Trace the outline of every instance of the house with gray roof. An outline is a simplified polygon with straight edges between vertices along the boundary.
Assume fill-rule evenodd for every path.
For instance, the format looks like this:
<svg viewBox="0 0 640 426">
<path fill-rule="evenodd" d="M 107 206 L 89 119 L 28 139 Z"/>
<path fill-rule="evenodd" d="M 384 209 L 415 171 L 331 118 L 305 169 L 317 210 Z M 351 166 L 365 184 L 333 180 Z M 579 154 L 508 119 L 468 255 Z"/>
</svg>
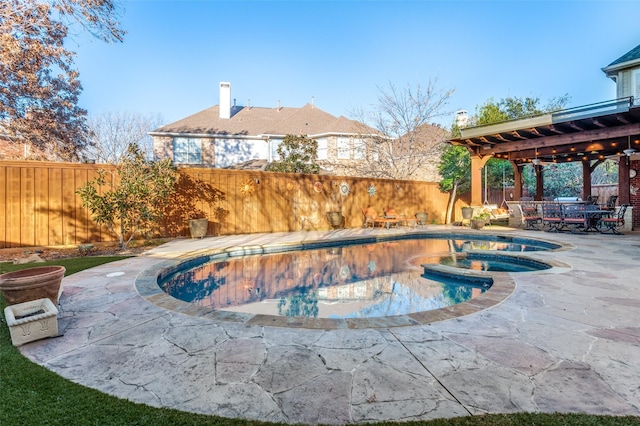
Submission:
<svg viewBox="0 0 640 426">
<path fill-rule="evenodd" d="M 318 142 L 318 162 L 336 158 L 350 161 L 358 158 L 364 132 L 377 133 L 373 129 L 365 127 L 360 123 L 341 116 L 336 117 L 318 108 L 312 103 L 299 108 L 281 107 L 271 108 L 248 106 L 237 106 L 235 100 L 231 103 L 231 93 L 230 82 L 220 82 L 220 103 L 183 119 L 161 127 L 149 133 L 154 141 L 154 158 L 159 159 L 170 157 L 177 166 L 228 168 L 238 164 L 261 160 L 270 162 L 278 159 L 277 150 L 278 146 L 287 135 L 304 135 Z"/>
<path fill-rule="evenodd" d="M 640 44 L 617 59 L 601 70 L 616 83 L 616 95 L 617 99 L 633 96 L 635 105 L 640 105 Z"/>
</svg>

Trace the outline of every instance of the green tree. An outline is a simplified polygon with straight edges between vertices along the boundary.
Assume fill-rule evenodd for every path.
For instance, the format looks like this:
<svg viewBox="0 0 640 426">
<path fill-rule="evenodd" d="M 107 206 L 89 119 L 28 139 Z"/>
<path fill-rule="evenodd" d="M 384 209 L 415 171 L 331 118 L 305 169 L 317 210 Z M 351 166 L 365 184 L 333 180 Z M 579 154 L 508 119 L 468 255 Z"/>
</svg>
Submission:
<svg viewBox="0 0 640 426">
<path fill-rule="evenodd" d="M 473 125 L 477 126 L 491 124 L 503 121 L 513 120 L 556 111 L 563 109 L 570 99 L 567 93 L 561 97 L 553 98 L 544 106 L 540 106 L 540 99 L 529 97 L 522 98 L 518 97 L 509 97 L 496 101 L 492 97 L 481 106 L 477 108 L 476 117 L 472 119 Z"/>
<path fill-rule="evenodd" d="M 471 123 L 476 126 L 492 124 L 505 121 L 514 120 L 537 115 L 553 112 L 563 109 L 570 99 L 568 94 L 549 100 L 545 106 L 541 105 L 539 97 L 509 97 L 501 99 L 497 101 L 491 98 L 482 105 L 476 109 L 476 116 L 471 119 Z M 484 184 L 489 188 L 502 189 L 505 182 L 512 183 L 514 179 L 513 169 L 508 160 L 494 159 L 489 160 L 486 164 L 486 180 Z M 535 176 L 533 182 L 533 187 L 535 191 Z M 527 178 L 524 183 L 527 184 Z"/>
<path fill-rule="evenodd" d="M 316 140 L 300 135 L 286 135 L 278 147 L 277 152 L 280 158 L 280 161 L 275 161 L 270 165 L 268 170 L 275 172 L 293 173 L 316 174 L 320 173 L 320 167 L 317 163 L 317 158 L 318 144 Z"/>
<path fill-rule="evenodd" d="M 177 173 L 171 161 L 167 159 L 157 162 L 149 161 L 137 145 L 132 144 L 113 174 L 111 181 L 107 183 L 107 172 L 101 169 L 94 180 L 88 182 L 77 191 L 83 202 L 83 206 L 88 208 L 92 217 L 97 223 L 105 225 L 118 239 L 120 248 L 124 250 L 137 233 L 142 229 L 147 229 L 162 219 L 166 208 L 167 199 L 174 194 Z"/>
<path fill-rule="evenodd" d="M 72 23 L 78 23 L 96 36 L 106 41 L 121 41 L 124 34 L 115 18 L 116 9 L 113 0 L 1 0 L 0 5 L 0 118 L 4 132 L 10 136 L 9 141 L 29 144 L 51 157 L 69 160 L 76 159 L 78 154 L 87 143 L 86 111 L 77 105 L 82 88 L 78 78 L 79 74 L 73 67 L 74 52 L 68 51 L 64 43 Z"/>
<path fill-rule="evenodd" d="M 470 169 L 470 154 L 466 148 L 461 146 L 455 146 L 450 144 L 445 147 L 440 160 L 439 171 L 442 177 L 439 183 L 439 187 L 442 192 L 449 192 L 449 198 L 447 208 L 445 223 L 450 223 L 455 202 L 458 193 L 463 193 L 468 191 L 470 187 L 471 176 Z"/>
</svg>

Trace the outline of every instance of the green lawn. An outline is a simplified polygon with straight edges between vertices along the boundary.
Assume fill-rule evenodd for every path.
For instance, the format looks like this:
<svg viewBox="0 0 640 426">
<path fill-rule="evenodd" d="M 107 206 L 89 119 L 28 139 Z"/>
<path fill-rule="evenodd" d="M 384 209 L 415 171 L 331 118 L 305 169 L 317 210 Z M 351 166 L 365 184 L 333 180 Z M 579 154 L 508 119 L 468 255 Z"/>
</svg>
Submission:
<svg viewBox="0 0 640 426">
<path fill-rule="evenodd" d="M 124 400 L 75 384 L 40 366 L 29 361 L 11 343 L 10 335 L 3 314 L 0 326 L 0 425 L 14 426 L 57 425 L 153 425 L 259 425 L 268 423 L 200 415 L 162 408 L 154 408 Z M 576 414 L 571 415 L 518 413 L 505 415 L 488 415 L 418 422 L 396 423 L 392 422 L 380 423 L 392 425 L 465 426 L 490 425 L 505 426 L 528 425 L 544 426 L 559 425 L 627 426 L 640 425 L 640 417 L 611 417 Z M 105 257 L 85 257 L 46 262 L 37 265 L 64 265 L 67 269 L 67 275 L 96 265 L 126 258 L 121 256 Z M 0 263 L 0 271 L 4 272 L 34 266 L 34 264 L 22 265 Z M 4 311 L 5 303 L 0 296 L 0 306 Z"/>
<path fill-rule="evenodd" d="M 43 262 L 24 264 L 15 264 L 7 262 L 0 263 L 0 274 L 2 273 L 34 267 L 44 266 L 59 265 L 66 267 L 65 277 L 82 270 L 97 266 L 102 264 L 124 259 L 131 256 L 88 256 L 86 257 L 54 260 Z"/>
</svg>

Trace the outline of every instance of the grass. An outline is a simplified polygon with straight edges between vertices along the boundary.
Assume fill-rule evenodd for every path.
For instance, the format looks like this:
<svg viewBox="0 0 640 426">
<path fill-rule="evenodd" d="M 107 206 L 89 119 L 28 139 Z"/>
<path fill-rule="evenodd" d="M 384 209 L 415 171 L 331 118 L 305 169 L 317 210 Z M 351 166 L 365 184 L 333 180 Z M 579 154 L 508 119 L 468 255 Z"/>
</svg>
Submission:
<svg viewBox="0 0 640 426">
<path fill-rule="evenodd" d="M 251 425 L 266 425 L 270 423 L 202 415 L 165 408 L 156 408 L 117 398 L 74 383 L 27 359 L 12 345 L 8 328 L 4 324 L 4 316 L 0 330 L 0 425 L 127 425 L 228 425 L 232 426 Z M 377 425 L 475 426 L 508 426 L 525 425 L 548 426 L 627 426 L 640 425 L 640 417 L 621 417 L 572 414 L 517 413 L 513 414 L 496 414 L 415 422 L 382 422 Z M 127 256 L 99 256 L 54 260 L 37 265 L 61 265 L 67 267 L 67 275 L 105 263 L 122 259 Z M 0 271 L 5 272 L 30 267 L 34 264 L 20 265 L 0 263 Z M 4 311 L 5 303 L 0 296 L 0 306 Z"/>
<path fill-rule="evenodd" d="M 102 264 L 124 259 L 131 256 L 89 256 L 85 257 L 62 259 L 35 263 L 23 264 L 15 264 L 7 262 L 0 263 L 0 273 L 10 272 L 23 269 L 34 267 L 58 265 L 66 267 L 65 277 L 85 269 L 91 268 Z"/>
</svg>

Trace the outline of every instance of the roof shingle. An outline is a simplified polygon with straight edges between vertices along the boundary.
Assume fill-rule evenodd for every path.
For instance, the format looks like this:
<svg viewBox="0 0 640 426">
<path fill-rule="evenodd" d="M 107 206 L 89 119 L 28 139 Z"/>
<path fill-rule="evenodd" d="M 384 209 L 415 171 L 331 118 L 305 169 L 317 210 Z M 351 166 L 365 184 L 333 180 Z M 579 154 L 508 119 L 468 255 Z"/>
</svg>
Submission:
<svg viewBox="0 0 640 426">
<path fill-rule="evenodd" d="M 633 49 L 623 55 L 608 65 L 607 67 L 609 67 L 626 62 L 634 60 L 640 59 L 640 44 Z"/>
<path fill-rule="evenodd" d="M 316 135 L 328 133 L 356 134 L 361 133 L 362 125 L 354 121 L 341 116 L 338 118 L 310 104 L 306 104 L 303 108 L 294 108 L 234 107 L 230 119 L 220 119 L 219 114 L 219 105 L 214 106 L 175 122 L 156 129 L 151 133 L 175 133 L 237 136 L 282 135 L 292 134 L 301 135 Z M 376 131 L 372 129 L 368 130 L 372 133 Z"/>
</svg>

